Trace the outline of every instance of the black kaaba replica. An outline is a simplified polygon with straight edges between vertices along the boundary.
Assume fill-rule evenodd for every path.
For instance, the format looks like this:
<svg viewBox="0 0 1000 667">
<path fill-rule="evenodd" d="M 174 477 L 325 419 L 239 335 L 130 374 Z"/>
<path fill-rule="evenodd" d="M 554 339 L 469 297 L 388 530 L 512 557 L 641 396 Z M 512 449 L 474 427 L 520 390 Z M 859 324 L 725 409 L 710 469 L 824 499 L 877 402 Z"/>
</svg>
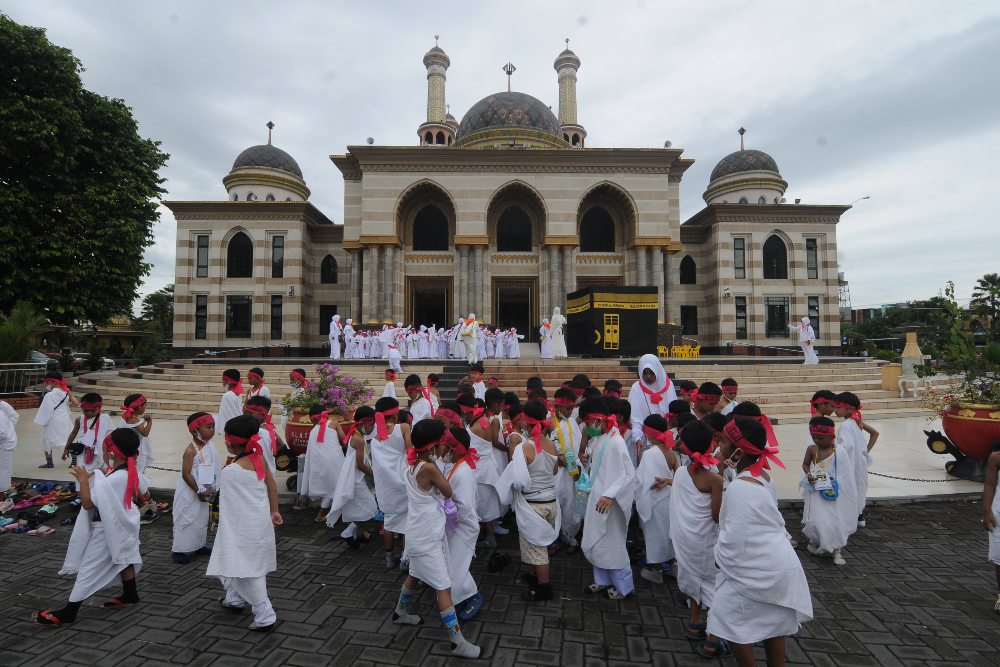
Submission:
<svg viewBox="0 0 1000 667">
<path fill-rule="evenodd" d="M 656 287 L 609 287 L 588 287 L 567 295 L 567 349 L 570 354 L 597 357 L 637 357 L 647 353 L 656 353 L 657 317 L 659 296 Z"/>
</svg>

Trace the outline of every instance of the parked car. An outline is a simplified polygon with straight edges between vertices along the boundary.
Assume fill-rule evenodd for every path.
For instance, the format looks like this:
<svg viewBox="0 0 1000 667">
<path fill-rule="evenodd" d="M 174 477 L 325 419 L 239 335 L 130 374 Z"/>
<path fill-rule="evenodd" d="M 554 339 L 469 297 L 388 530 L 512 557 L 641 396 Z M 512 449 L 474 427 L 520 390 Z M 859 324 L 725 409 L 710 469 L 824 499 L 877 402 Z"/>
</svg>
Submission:
<svg viewBox="0 0 1000 667">
<path fill-rule="evenodd" d="M 77 369 L 87 365 L 91 355 L 86 352 L 74 352 L 70 354 L 73 358 Z M 100 366 L 101 370 L 113 370 L 115 367 L 115 361 L 109 358 L 102 356 L 100 358 L 101 364 Z"/>
<path fill-rule="evenodd" d="M 39 351 L 32 351 L 29 355 L 27 361 L 34 363 L 44 363 L 46 372 L 59 370 L 59 364 L 58 359 L 55 359 Z"/>
</svg>

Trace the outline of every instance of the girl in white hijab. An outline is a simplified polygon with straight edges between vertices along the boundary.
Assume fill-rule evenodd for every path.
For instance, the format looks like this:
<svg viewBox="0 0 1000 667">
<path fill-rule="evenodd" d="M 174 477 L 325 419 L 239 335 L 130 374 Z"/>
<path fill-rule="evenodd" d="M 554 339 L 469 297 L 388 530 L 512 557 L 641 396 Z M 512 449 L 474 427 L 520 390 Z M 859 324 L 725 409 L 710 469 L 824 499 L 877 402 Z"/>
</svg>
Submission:
<svg viewBox="0 0 1000 667">
<path fill-rule="evenodd" d="M 630 424 L 635 442 L 641 442 L 644 436 L 642 430 L 645 418 L 652 414 L 665 415 L 669 410 L 669 403 L 677 398 L 675 389 L 657 355 L 647 354 L 641 357 L 639 361 L 638 373 L 639 379 L 632 386 L 629 392 L 628 401 L 631 407 Z"/>
<path fill-rule="evenodd" d="M 791 330 L 798 332 L 800 346 L 804 354 L 804 365 L 818 364 L 819 360 L 818 356 L 814 349 L 815 333 L 810 321 L 809 317 L 802 317 L 800 325 L 788 325 Z"/>
</svg>

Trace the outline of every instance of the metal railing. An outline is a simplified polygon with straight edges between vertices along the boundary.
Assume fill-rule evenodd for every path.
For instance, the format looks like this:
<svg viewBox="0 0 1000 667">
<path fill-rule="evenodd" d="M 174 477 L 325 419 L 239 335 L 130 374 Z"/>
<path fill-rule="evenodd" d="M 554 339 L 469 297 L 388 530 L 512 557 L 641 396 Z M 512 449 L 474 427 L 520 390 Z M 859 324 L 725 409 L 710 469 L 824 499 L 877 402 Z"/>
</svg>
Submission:
<svg viewBox="0 0 1000 667">
<path fill-rule="evenodd" d="M 263 345 L 223 350 L 205 350 L 205 352 L 195 355 L 195 358 L 211 358 L 215 357 L 228 358 L 246 358 L 251 356 L 251 352 L 261 353 L 266 350 L 271 350 L 276 348 L 284 350 L 284 354 L 278 356 L 288 356 L 289 344 L 273 344 L 269 345 Z M 272 354 L 261 354 L 258 356 L 276 356 Z"/>
<path fill-rule="evenodd" d="M 0 364 L 0 396 L 6 396 L 30 393 L 41 393 L 40 386 L 46 371 L 46 362 L 22 362 L 20 363 L 8 363 Z M 39 386 L 34 389 L 28 389 L 35 386 Z"/>
</svg>

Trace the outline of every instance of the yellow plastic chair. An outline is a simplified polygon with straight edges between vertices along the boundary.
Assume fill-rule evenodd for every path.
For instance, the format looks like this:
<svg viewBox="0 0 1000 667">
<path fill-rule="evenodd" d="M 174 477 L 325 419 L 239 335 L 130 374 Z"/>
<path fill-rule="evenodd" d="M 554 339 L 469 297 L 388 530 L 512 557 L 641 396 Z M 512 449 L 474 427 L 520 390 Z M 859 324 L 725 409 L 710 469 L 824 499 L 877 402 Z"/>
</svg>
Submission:
<svg viewBox="0 0 1000 667">
<path fill-rule="evenodd" d="M 667 346 L 657 346 L 657 353 L 659 358 L 664 359 L 669 357 L 669 352 Z"/>
<path fill-rule="evenodd" d="M 700 344 L 690 350 L 691 358 L 698 359 L 700 359 L 700 354 L 701 346 Z"/>
<path fill-rule="evenodd" d="M 671 356 L 675 358 L 680 358 L 682 355 L 682 350 L 681 346 L 674 345 L 671 349 Z"/>
</svg>

